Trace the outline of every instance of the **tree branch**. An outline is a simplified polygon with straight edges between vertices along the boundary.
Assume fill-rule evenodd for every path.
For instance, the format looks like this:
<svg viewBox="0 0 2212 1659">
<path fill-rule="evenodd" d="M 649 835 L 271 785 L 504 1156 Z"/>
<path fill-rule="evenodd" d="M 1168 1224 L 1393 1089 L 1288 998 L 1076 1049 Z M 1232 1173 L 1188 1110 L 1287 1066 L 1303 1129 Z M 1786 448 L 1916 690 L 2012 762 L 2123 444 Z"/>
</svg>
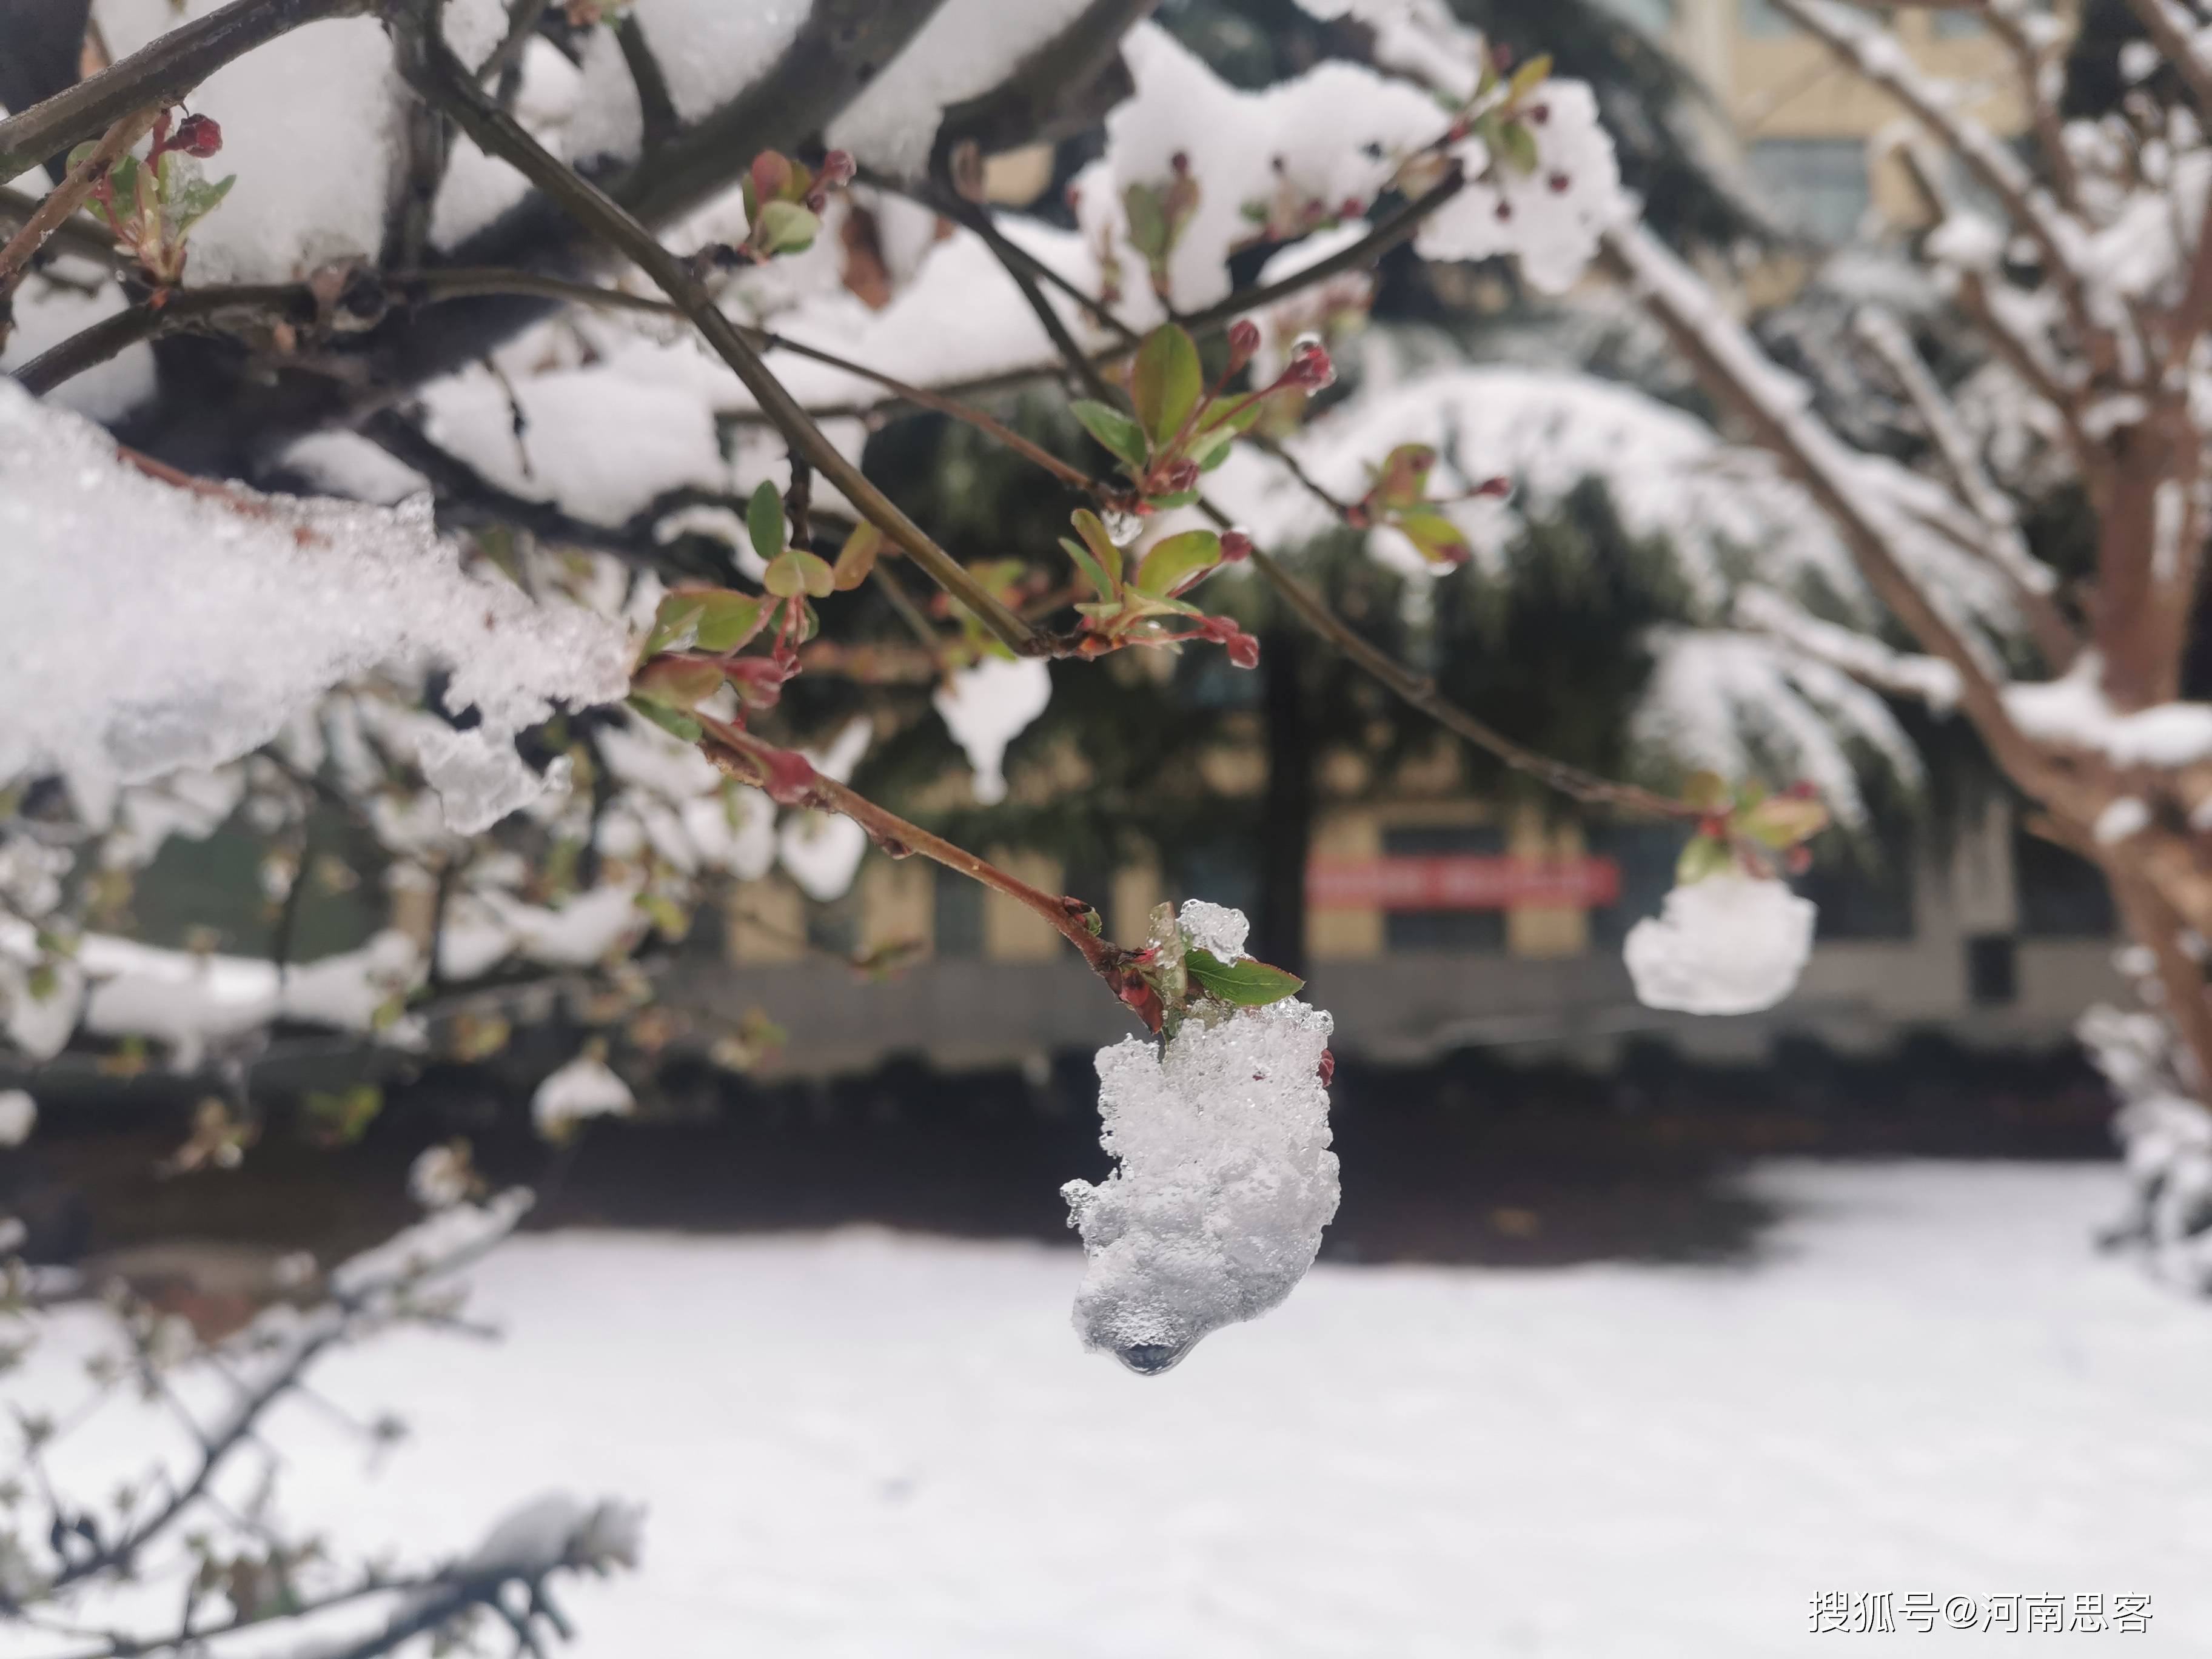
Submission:
<svg viewBox="0 0 2212 1659">
<path fill-rule="evenodd" d="M 660 245 L 639 221 L 587 180 L 546 152 L 518 122 L 492 102 L 466 75 L 436 32 L 435 0 L 404 0 L 419 9 L 416 27 L 426 29 L 421 91 L 445 108 L 482 149 L 511 162 L 585 228 L 632 260 L 683 310 L 794 446 L 868 518 L 1002 642 L 1022 654 L 1036 654 L 1049 645 L 939 546 L 833 446 L 680 261 Z"/>
<path fill-rule="evenodd" d="M 145 47 L 21 113 L 0 120 L 0 185 L 112 125 L 136 109 L 176 103 L 222 65 L 299 27 L 327 18 L 362 14 L 370 9 L 371 0 L 233 0 L 221 9 L 164 33 Z"/>
<path fill-rule="evenodd" d="M 59 226 L 69 220 L 120 159 L 152 129 L 163 107 L 155 104 L 127 113 L 110 126 L 92 153 L 73 167 L 4 246 L 0 246 L 0 343 L 6 337 L 9 302 L 40 249 Z"/>
</svg>

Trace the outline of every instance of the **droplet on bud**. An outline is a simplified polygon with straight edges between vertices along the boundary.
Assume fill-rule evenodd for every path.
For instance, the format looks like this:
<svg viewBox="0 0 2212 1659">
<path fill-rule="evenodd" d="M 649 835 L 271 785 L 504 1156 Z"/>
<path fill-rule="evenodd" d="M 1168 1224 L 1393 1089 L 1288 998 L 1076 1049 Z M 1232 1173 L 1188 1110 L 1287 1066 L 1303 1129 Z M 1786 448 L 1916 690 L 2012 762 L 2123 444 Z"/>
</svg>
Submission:
<svg viewBox="0 0 2212 1659">
<path fill-rule="evenodd" d="M 1336 376 L 1328 352 L 1318 336 L 1310 333 L 1300 336 L 1294 343 L 1283 378 L 1284 381 L 1314 392 L 1334 385 Z"/>
<path fill-rule="evenodd" d="M 1109 507 L 1102 514 L 1102 520 L 1109 538 L 1116 547 L 1127 548 L 1134 543 L 1143 530 L 1143 519 L 1138 514 L 1125 508 Z"/>
<path fill-rule="evenodd" d="M 201 159 L 212 156 L 222 149 L 222 136 L 218 123 L 211 118 L 202 114 L 189 115 L 179 124 L 167 147 Z"/>
</svg>

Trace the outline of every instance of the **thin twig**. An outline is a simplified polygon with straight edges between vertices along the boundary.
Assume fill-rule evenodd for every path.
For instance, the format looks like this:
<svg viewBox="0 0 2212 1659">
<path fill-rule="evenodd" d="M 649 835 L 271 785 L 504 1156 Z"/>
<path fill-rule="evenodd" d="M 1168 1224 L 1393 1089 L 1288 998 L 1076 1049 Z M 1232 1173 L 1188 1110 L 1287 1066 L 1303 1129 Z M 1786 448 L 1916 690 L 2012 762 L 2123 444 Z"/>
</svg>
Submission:
<svg viewBox="0 0 2212 1659">
<path fill-rule="evenodd" d="M 5 245 L 0 246 L 0 321 L 4 321 L 7 304 L 48 237 L 73 215 L 123 156 L 153 128 L 164 106 L 157 104 L 143 106 L 118 118 L 109 127 L 92 152 L 74 166 Z"/>
</svg>

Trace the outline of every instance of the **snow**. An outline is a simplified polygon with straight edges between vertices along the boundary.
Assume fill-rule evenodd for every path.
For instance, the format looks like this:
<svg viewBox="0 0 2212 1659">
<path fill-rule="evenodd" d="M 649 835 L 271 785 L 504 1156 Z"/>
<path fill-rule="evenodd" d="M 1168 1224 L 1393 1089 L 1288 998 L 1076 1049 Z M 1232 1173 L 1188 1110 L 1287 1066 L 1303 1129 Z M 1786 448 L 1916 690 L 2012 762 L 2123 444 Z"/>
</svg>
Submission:
<svg viewBox="0 0 2212 1659">
<path fill-rule="evenodd" d="M 947 0 L 852 106 L 832 123 L 825 137 L 830 146 L 848 149 L 860 161 L 899 176 L 921 179 L 945 110 L 954 105 L 987 92 L 1010 78 L 1024 60 L 1082 16 L 1091 0 L 1028 0 L 1020 6 L 1007 6 L 1003 0 Z"/>
<path fill-rule="evenodd" d="M 14 326 L 0 352 L 0 371 L 14 373 L 52 347 L 127 307 L 121 289 L 104 270 L 64 261 L 60 269 L 95 284 L 92 292 L 36 276 L 27 280 L 14 297 Z M 127 347 L 111 359 L 68 380 L 49 395 L 52 401 L 94 420 L 113 422 L 153 396 L 157 387 L 152 346 L 143 343 Z"/>
<path fill-rule="evenodd" d="M 2093 826 L 2093 836 L 2100 845 L 2116 845 L 2130 838 L 2149 826 L 2153 816 L 2148 804 L 2138 796 L 2124 796 L 2114 799 L 2099 815 Z"/>
<path fill-rule="evenodd" d="M 967 757 L 974 774 L 973 787 L 976 801 L 988 805 L 1004 800 L 1007 789 L 1002 764 L 1010 742 L 1044 712 L 1052 695 L 1049 670 L 1042 659 L 986 657 L 971 667 L 955 672 L 933 696 L 933 704 Z"/>
<path fill-rule="evenodd" d="M 775 66 L 813 8 L 810 0 L 637 0 L 629 8 L 665 78 L 678 117 L 685 124 L 696 123 L 733 98 Z M 641 120 L 634 82 L 611 27 L 593 30 L 585 51 L 574 114 L 568 130 L 569 155 L 580 161 L 600 155 L 635 157 L 641 141 Z"/>
<path fill-rule="evenodd" d="M 2180 768 L 2212 757 L 2212 703 L 2169 702 L 2124 714 L 2115 710 L 2101 691 L 2103 665 L 2099 653 L 2084 650 L 2066 675 L 2053 681 L 2008 686 L 2003 694 L 2008 712 L 2024 732 L 2039 740 L 2102 752 L 2120 767 Z"/>
<path fill-rule="evenodd" d="M 580 1121 L 599 1115 L 625 1115 L 635 1110 L 635 1101 L 628 1085 L 598 1057 L 583 1054 L 547 1076 L 534 1092 L 532 1102 L 532 1121 L 540 1133 L 550 1139 L 560 1140 L 571 1134 Z"/>
<path fill-rule="evenodd" d="M 458 1204 L 467 1197 L 471 1186 L 468 1160 L 453 1146 L 441 1144 L 425 1148 L 410 1165 L 407 1185 L 410 1196 L 426 1209 L 439 1210 Z"/>
<path fill-rule="evenodd" d="M 1195 898 L 1185 901 L 1178 915 L 1178 923 L 1192 945 L 1206 951 L 1224 963 L 1235 963 L 1245 956 L 1244 947 L 1250 925 L 1243 912 Z"/>
<path fill-rule="evenodd" d="M 525 772 L 510 739 L 562 703 L 583 707 L 617 699 L 628 688 L 628 644 L 620 626 L 568 604 L 537 605 L 506 580 L 474 578 L 434 533 L 427 500 L 393 509 L 234 491 L 220 496 L 175 489 L 122 464 L 106 434 L 76 416 L 40 406 L 12 384 L 0 384 L 0 586 L 10 600 L 0 615 L 0 781 L 51 769 L 64 772 L 86 818 L 104 823 L 118 785 L 230 760 L 268 741 L 329 689 L 380 670 L 416 674 L 435 663 L 450 668 L 447 708 L 479 714 L 473 731 L 452 733 L 441 759 L 453 793 L 444 802 L 448 822 L 462 834 L 488 827 Z"/>
<path fill-rule="evenodd" d="M 1777 880 L 1729 872 L 1676 886 L 1667 895 L 1661 915 L 1638 921 L 1626 938 L 1623 954 L 1640 1002 L 1650 1007 L 1713 1015 L 1751 1013 L 1771 1007 L 1790 995 L 1810 955 L 1816 918 L 1816 907 Z"/>
<path fill-rule="evenodd" d="M 35 1101 L 28 1092 L 20 1089 L 0 1091 L 0 1148 L 10 1148 L 21 1145 L 28 1139 L 35 1126 L 38 1114 Z"/>
<path fill-rule="evenodd" d="M 1072 1181 L 1062 1189 L 1090 1263 L 1075 1302 L 1074 1321 L 1086 1346 L 1109 1351 L 1137 1373 L 1153 1375 L 1176 1365 L 1200 1338 L 1228 1323 L 1251 1319 L 1281 1304 L 1309 1269 L 1339 1201 L 1337 1160 L 1328 1149 L 1328 1094 L 1317 1072 L 1332 1028 L 1329 1016 L 1292 999 L 1240 1011 L 1210 1025 L 1193 1016 L 1163 1046 L 1135 1036 L 1099 1052 L 1101 1140 L 1119 1167 L 1103 1184 Z"/>
<path fill-rule="evenodd" d="M 751 1651 L 790 1659 L 1347 1659 L 1574 1655 L 1576 1659 L 1768 1659 L 1832 1646 L 1805 1633 L 1819 1590 L 2150 1594 L 2150 1632 L 2081 1649 L 2193 1659 L 2212 1649 L 2203 1378 L 2212 1369 L 2207 1311 L 2085 1246 L 2121 1187 L 2111 1164 L 1764 1164 L 1742 1190 L 1784 1212 L 1757 1256 L 1738 1266 L 1503 1269 L 1322 1264 L 1269 1319 L 1217 1334 L 1203 1358 L 1152 1385 L 1080 1359 L 1062 1317 L 1079 1264 L 1071 1249 L 858 1231 L 733 1238 L 576 1231 L 518 1237 L 471 1271 L 469 1314 L 504 1328 L 499 1342 L 403 1331 L 318 1367 L 318 1389 L 362 1418 L 395 1409 L 411 1432 L 372 1466 L 356 1433 L 307 1401 L 281 1407 L 270 1434 L 290 1455 L 279 1506 L 338 1547 L 419 1561 L 465 1555 L 516 1503 L 552 1486 L 645 1503 L 649 1528 L 639 1573 L 556 1586 L 579 1632 L 572 1659 Z M 101 1495 L 174 1433 L 161 1404 L 124 1398 L 55 1450 L 63 1480 Z M 70 1309 L 8 1387 L 22 1408 L 61 1410 L 81 1395 L 98 1315 Z M 1999 1655 L 2033 1649 L 1981 1634 L 1902 1639 L 1905 1647 Z M 176 1627 L 168 1580 L 149 1584 L 144 1628 Z"/>
<path fill-rule="evenodd" d="M 193 90 L 191 107 L 219 121 L 224 148 L 208 165 L 211 178 L 234 175 L 238 181 L 221 207 L 193 230 L 187 281 L 194 284 L 290 282 L 331 261 L 377 256 L 397 174 L 398 85 L 388 40 L 378 21 L 366 16 L 321 20 L 291 32 L 219 69 Z M 111 52 L 118 58 L 184 23 L 218 11 L 222 0 L 99 0 L 94 12 Z M 457 15 L 481 10 L 480 0 L 452 8 Z"/>
</svg>

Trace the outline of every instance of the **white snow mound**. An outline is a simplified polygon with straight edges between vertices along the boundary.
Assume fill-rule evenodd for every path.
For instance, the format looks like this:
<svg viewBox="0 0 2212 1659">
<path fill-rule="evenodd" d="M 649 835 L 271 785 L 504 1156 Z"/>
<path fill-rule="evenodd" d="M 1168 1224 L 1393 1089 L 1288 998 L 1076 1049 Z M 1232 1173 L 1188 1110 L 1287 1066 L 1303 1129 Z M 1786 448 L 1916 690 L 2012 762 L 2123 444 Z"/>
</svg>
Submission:
<svg viewBox="0 0 2212 1659">
<path fill-rule="evenodd" d="M 1135 1036 L 1097 1053 L 1103 1144 L 1120 1166 L 1103 1185 L 1072 1181 L 1061 1189 L 1084 1242 L 1089 1266 L 1074 1304 L 1074 1322 L 1087 1347 L 1110 1351 L 1133 1371 L 1152 1375 L 1175 1365 L 1209 1331 L 1265 1313 L 1283 1301 L 1307 1272 L 1339 1201 L 1338 1161 L 1329 1148 L 1328 1100 L 1318 1071 L 1333 1024 L 1328 1013 L 1291 1000 L 1240 1012 L 1210 1027 L 1191 1019 L 1161 1049 Z"/>
<path fill-rule="evenodd" d="M 1623 953 L 1640 1002 L 1650 1007 L 1707 1014 L 1742 1014 L 1774 1006 L 1793 990 L 1811 951 L 1817 908 L 1778 881 L 1726 873 L 1676 887 L 1668 894 L 1661 916 L 1639 921 L 1628 933 Z"/>
</svg>

